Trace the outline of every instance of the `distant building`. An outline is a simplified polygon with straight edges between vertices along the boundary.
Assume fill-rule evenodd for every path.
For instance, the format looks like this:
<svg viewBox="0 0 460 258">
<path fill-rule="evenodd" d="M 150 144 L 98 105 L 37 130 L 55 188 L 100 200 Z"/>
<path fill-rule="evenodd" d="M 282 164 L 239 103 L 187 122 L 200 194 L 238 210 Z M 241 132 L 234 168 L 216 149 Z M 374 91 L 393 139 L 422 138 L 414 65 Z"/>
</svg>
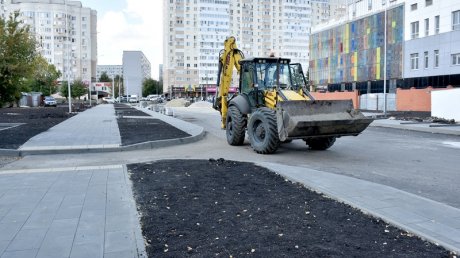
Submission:
<svg viewBox="0 0 460 258">
<path fill-rule="evenodd" d="M 123 51 L 123 83 L 125 91 L 124 94 L 127 95 L 136 95 L 140 98 L 142 95 L 142 83 L 144 79 L 151 78 L 151 64 L 142 51 Z"/>
<path fill-rule="evenodd" d="M 98 81 L 99 79 L 104 72 L 108 75 L 109 78 L 115 78 L 117 75 L 121 77 L 122 75 L 123 77 L 123 66 L 121 65 L 97 65 L 97 68 L 96 77 Z"/>
<path fill-rule="evenodd" d="M 50 64 L 54 64 L 58 70 L 63 74 L 60 80 L 71 80 L 80 79 L 87 84 L 96 80 L 97 46 L 97 15 L 96 11 L 82 6 L 81 2 L 77 1 L 51 0 L 1 0 L 0 15 L 6 17 L 11 13 L 20 9 L 20 18 L 25 25 L 30 25 L 35 36 L 39 44 L 39 51 L 46 59 Z"/>
<path fill-rule="evenodd" d="M 159 80 L 160 82 L 163 81 L 163 66 L 161 63 L 159 66 Z"/>
<path fill-rule="evenodd" d="M 347 14 L 347 5 L 346 0 L 311 0 L 312 11 L 311 14 L 311 26 L 313 27 L 318 25 L 324 23 L 328 22 L 332 20 L 336 20 L 346 16 Z"/>
<path fill-rule="evenodd" d="M 399 0 L 389 1 L 386 12 L 387 17 L 385 22 L 385 1 L 371 0 L 367 1 L 354 1 L 349 4 L 348 19 L 343 19 L 337 24 L 324 24 L 314 27 L 310 36 L 310 80 L 315 86 L 326 87 L 330 90 L 349 90 L 356 89 L 363 93 L 382 93 L 385 74 L 387 79 L 387 87 L 386 92 L 395 92 L 396 88 L 424 88 L 428 86 L 437 87 L 444 87 L 448 85 L 460 86 L 460 29 L 460 2 L 456 1 L 410 0 L 403 1 Z M 386 41 L 385 38 L 385 25 L 386 23 Z M 385 40 L 387 49 L 385 52 Z"/>
<path fill-rule="evenodd" d="M 171 92 L 173 88 L 179 93 L 190 90 L 201 93 L 204 86 L 207 92 L 214 94 L 216 89 L 219 51 L 223 48 L 223 42 L 229 36 L 235 36 L 238 48 L 242 50 L 246 57 L 255 56 L 268 56 L 271 51 L 280 57 L 291 58 L 293 62 L 300 62 L 306 69 L 308 65 L 309 51 L 308 46 L 309 42 L 311 6 L 310 0 L 280 1 L 264 0 L 197 1 L 175 1 L 163 0 L 164 8 L 164 23 L 163 88 L 164 92 Z"/>
</svg>

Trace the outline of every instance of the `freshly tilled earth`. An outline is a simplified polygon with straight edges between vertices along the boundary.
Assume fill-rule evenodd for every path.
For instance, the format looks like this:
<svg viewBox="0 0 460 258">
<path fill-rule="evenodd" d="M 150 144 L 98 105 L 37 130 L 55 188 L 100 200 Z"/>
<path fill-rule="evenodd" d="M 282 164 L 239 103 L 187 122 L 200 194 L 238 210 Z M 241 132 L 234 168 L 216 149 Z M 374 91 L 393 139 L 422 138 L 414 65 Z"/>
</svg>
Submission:
<svg viewBox="0 0 460 258">
<path fill-rule="evenodd" d="M 264 168 L 248 163 L 212 159 L 210 160 L 172 160 L 128 165 L 128 169 L 133 185 L 133 189 L 141 219 L 142 231 L 147 244 L 148 257 L 238 257 L 243 256 L 266 257 L 448 257 L 453 255 L 442 248 L 389 225 L 383 221 L 364 214 L 358 210 L 311 191 L 298 184 L 286 180 L 282 177 Z"/>
<path fill-rule="evenodd" d="M 153 141 L 171 139 L 186 137 L 190 136 L 189 134 L 182 131 L 173 126 L 158 119 L 151 118 L 147 113 L 143 112 L 124 104 L 115 104 L 115 111 L 119 115 L 117 119 L 119 129 L 122 143 L 122 145 L 129 145 L 146 142 Z"/>
<path fill-rule="evenodd" d="M 68 108 L 62 107 L 36 107 L 34 108 L 0 108 L 0 124 L 11 123 L 22 123 L 22 124 L 8 129 L 0 130 L 0 149 L 16 149 L 18 148 L 32 137 L 47 130 L 52 127 L 73 116 L 76 113 L 68 114 Z"/>
</svg>

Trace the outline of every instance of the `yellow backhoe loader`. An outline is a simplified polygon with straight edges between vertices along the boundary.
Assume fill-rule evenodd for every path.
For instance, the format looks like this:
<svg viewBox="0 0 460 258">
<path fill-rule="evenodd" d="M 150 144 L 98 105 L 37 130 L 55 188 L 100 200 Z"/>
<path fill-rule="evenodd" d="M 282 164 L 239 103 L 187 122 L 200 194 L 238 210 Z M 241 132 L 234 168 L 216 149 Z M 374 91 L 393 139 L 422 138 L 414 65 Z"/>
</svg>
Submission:
<svg viewBox="0 0 460 258">
<path fill-rule="evenodd" d="M 237 49 L 234 37 L 228 37 L 224 43 L 224 49 L 220 51 L 218 73 L 218 91 L 212 107 L 221 112 L 222 129 L 226 129 L 227 142 L 231 145 L 243 145 L 246 131 L 252 148 L 258 153 L 267 154 L 274 153 L 282 142 L 288 142 L 295 139 L 303 139 L 310 148 L 316 150 L 325 150 L 333 145 L 337 137 L 346 136 L 356 136 L 369 126 L 372 120 L 353 108 L 352 100 L 315 100 L 306 88 L 307 84 L 300 64 L 291 64 L 289 59 L 272 57 L 251 58 L 245 59 L 243 53 Z M 239 72 L 239 93 L 229 97 L 229 90 L 234 68 Z"/>
</svg>

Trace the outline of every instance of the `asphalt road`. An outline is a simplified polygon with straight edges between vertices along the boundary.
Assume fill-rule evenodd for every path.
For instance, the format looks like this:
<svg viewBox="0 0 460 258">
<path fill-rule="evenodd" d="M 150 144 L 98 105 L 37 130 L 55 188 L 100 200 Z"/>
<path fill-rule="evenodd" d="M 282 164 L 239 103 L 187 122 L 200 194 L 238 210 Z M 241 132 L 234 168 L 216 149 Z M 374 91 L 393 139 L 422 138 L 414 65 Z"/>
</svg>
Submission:
<svg viewBox="0 0 460 258">
<path fill-rule="evenodd" d="M 333 147 L 326 151 L 310 151 L 302 140 L 297 140 L 284 145 L 273 155 L 256 155 L 255 158 L 286 164 L 308 167 L 319 170 L 353 177 L 389 186 L 456 207 L 460 209 L 460 188 L 458 184 L 460 180 L 460 137 L 375 127 L 370 127 L 359 136 L 355 137 L 344 137 L 337 140 Z M 223 147 L 217 144 L 226 144 L 225 131 L 220 129 L 219 112 L 194 108 L 175 108 L 175 117 L 200 125 L 204 127 L 208 133 L 208 138 L 216 138 L 215 142 L 216 150 Z M 228 146 L 240 156 L 253 156 L 253 152 L 246 139 L 245 146 L 241 147 Z"/>
<path fill-rule="evenodd" d="M 298 140 L 291 143 L 282 145 L 274 155 L 261 155 L 254 152 L 247 141 L 244 146 L 231 146 L 227 144 L 224 130 L 220 129 L 220 120 L 219 113 L 210 109 L 196 108 L 175 108 L 175 117 L 204 127 L 207 133 L 203 140 L 190 144 L 153 149 L 124 152 L 102 153 L 63 154 L 50 156 L 42 155 L 36 155 L 28 156 L 14 163 L 14 169 L 27 168 L 49 168 L 62 166 L 63 159 L 67 166 L 89 166 L 125 164 L 146 162 L 164 159 L 213 159 L 223 158 L 228 160 L 258 162 L 272 162 L 287 165 L 294 165 L 353 177 L 389 186 L 449 205 L 460 209 L 460 188 L 458 184 L 460 180 L 460 137 L 372 127 L 368 128 L 360 135 L 356 137 L 345 137 L 338 139 L 334 145 L 328 151 L 315 151 L 309 150 L 302 140 Z"/>
</svg>

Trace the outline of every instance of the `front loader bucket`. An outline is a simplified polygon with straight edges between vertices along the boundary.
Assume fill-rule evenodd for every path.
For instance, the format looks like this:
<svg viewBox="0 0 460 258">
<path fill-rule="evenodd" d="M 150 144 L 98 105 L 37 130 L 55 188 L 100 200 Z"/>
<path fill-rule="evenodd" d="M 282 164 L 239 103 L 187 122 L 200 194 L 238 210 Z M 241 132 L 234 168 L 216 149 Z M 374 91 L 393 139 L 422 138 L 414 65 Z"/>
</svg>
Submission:
<svg viewBox="0 0 460 258">
<path fill-rule="evenodd" d="M 281 142 L 287 139 L 322 137 L 326 137 L 333 136 L 337 137 L 344 136 L 355 136 L 362 132 L 374 120 L 366 117 L 359 111 L 354 109 L 351 100 L 324 100 L 306 101 L 301 100 L 297 101 L 279 101 L 276 107 L 278 130 Z"/>
</svg>

